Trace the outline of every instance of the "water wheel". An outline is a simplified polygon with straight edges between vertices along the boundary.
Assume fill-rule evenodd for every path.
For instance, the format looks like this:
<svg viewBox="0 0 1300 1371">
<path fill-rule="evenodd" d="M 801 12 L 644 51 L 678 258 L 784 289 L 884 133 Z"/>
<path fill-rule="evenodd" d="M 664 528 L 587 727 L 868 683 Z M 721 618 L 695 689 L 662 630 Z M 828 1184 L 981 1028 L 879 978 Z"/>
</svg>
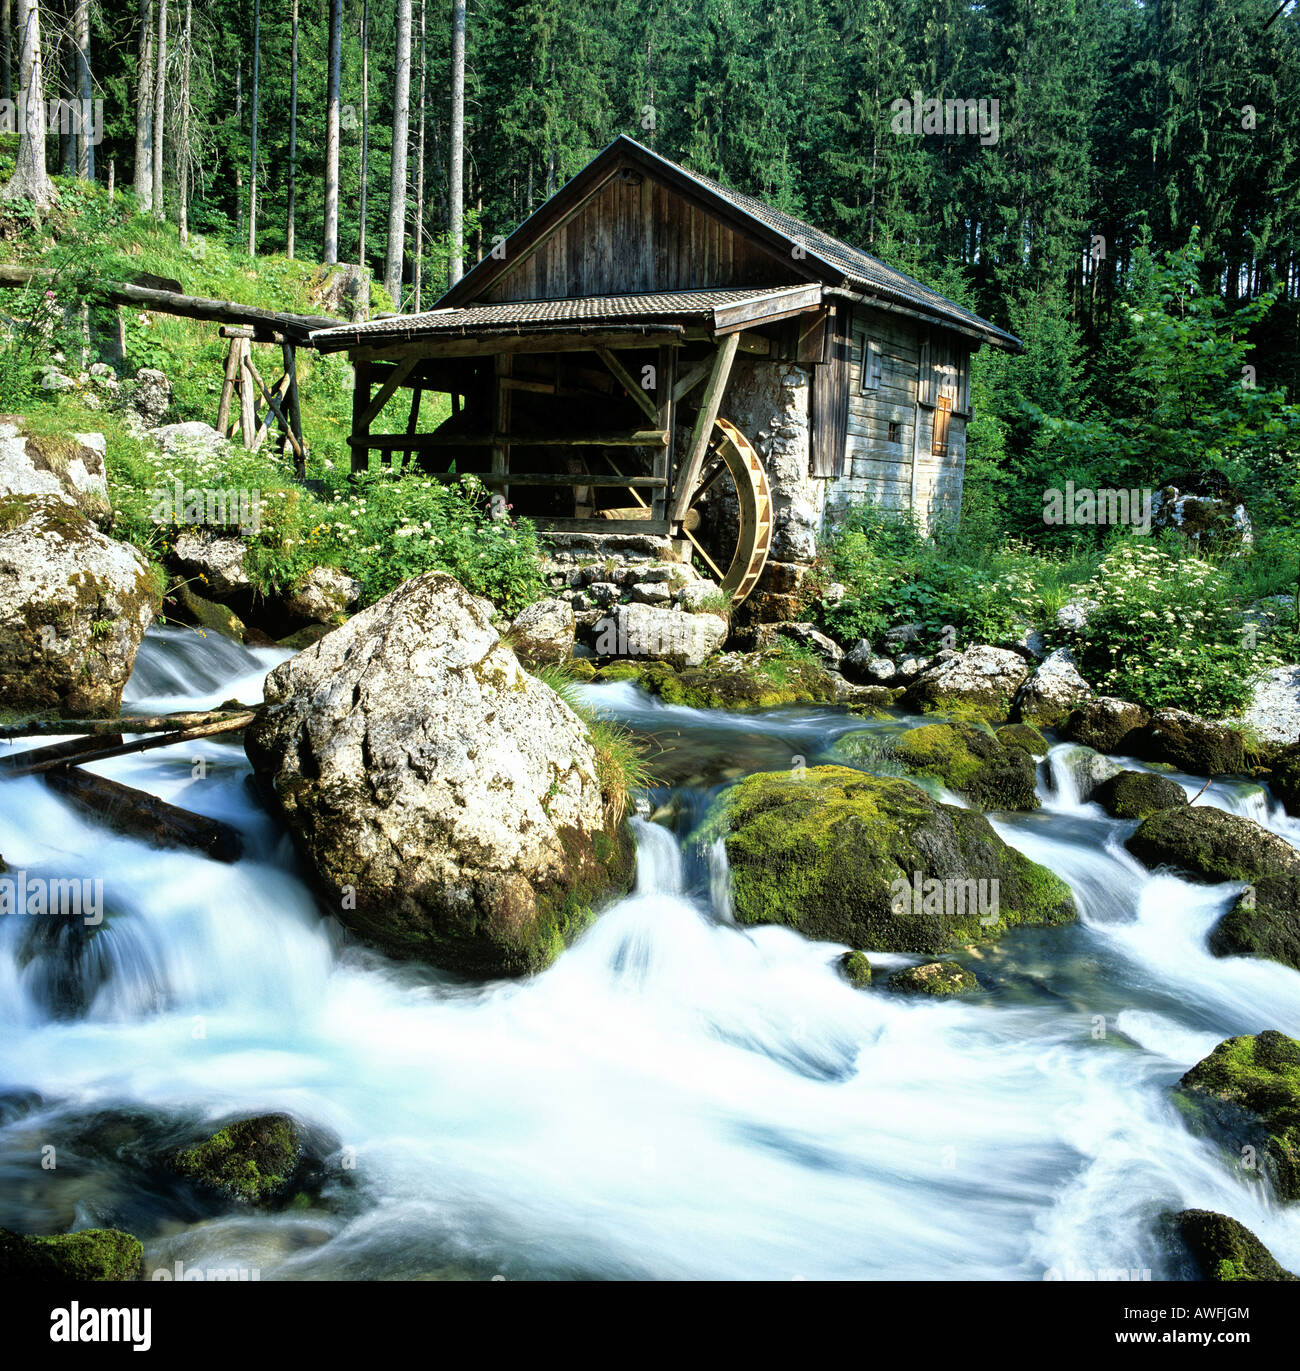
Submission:
<svg viewBox="0 0 1300 1371">
<path fill-rule="evenodd" d="M 715 420 L 713 439 L 680 526 L 682 534 L 690 541 L 735 604 L 742 602 L 754 589 L 768 557 L 771 542 L 773 513 L 770 490 L 763 464 L 745 435 L 733 423 L 720 417 Z M 700 535 L 704 522 L 704 501 L 727 478 L 733 487 L 737 514 L 734 537 L 729 563 L 722 569 L 728 549 L 717 544 L 709 548 Z"/>
</svg>

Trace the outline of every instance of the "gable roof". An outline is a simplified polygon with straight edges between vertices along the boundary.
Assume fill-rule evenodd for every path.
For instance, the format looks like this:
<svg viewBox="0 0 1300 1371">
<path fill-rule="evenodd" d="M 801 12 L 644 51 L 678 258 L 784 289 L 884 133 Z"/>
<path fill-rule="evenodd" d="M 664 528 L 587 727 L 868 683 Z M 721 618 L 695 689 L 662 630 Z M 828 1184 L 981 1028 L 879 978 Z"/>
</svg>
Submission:
<svg viewBox="0 0 1300 1371">
<path fill-rule="evenodd" d="M 625 165 L 637 166 L 773 251 L 808 278 L 858 294 L 885 307 L 901 307 L 967 332 L 972 332 L 996 346 L 1015 351 L 1023 349 L 1019 338 L 887 264 L 816 227 L 667 159 L 624 134 L 619 136 L 507 237 L 503 255 L 485 257 L 439 300 L 435 308 L 470 305 L 532 245 L 574 212 L 610 176 Z"/>
</svg>

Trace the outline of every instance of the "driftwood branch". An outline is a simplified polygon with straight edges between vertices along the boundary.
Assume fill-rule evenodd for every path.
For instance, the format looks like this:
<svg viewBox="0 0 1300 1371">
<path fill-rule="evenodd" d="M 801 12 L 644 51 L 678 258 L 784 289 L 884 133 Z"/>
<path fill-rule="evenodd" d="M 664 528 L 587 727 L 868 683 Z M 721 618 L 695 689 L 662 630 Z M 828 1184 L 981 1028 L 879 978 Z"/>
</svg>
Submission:
<svg viewBox="0 0 1300 1371">
<path fill-rule="evenodd" d="M 126 742 L 109 738 L 101 739 L 98 746 L 75 749 L 77 764 L 108 759 L 245 729 L 257 716 L 257 711 L 247 711 L 221 720 L 169 732 L 155 733 Z M 5 773 L 13 778 L 46 772 L 69 765 L 68 745 L 56 745 L 49 748 L 37 749 L 34 754 L 18 754 L 4 766 Z"/>
<path fill-rule="evenodd" d="M 32 721 L 0 728 L 0 740 L 83 734 L 104 736 L 169 732 L 223 723 L 232 730 L 246 726 L 240 721 L 260 710 L 258 706 L 239 707 L 205 711 L 190 711 L 159 715 L 128 715 L 107 719 L 77 719 Z"/>
</svg>

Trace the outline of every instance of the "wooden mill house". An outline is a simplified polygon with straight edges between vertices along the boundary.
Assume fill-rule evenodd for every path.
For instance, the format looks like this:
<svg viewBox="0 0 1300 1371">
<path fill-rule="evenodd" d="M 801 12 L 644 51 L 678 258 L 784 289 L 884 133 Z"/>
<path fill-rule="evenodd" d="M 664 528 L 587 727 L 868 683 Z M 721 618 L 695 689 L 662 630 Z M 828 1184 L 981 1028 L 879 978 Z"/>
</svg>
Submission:
<svg viewBox="0 0 1300 1371">
<path fill-rule="evenodd" d="M 554 540 L 598 551 L 613 538 L 661 539 L 664 551 L 688 555 L 739 601 L 757 591 L 751 607 L 761 617 L 784 617 L 822 529 L 847 504 L 864 501 L 914 512 L 924 528 L 960 511 L 971 354 L 983 344 L 1019 351 L 1017 338 L 900 272 L 813 227 L 665 159 L 628 137 L 619 137 L 471 270 L 431 311 L 313 331 L 314 348 L 348 353 L 355 370 L 351 450 L 354 471 L 384 460 L 410 461 L 447 480 L 471 471 Z M 421 427 L 421 395 L 428 390 L 447 394 L 435 427 Z M 397 409 L 406 417 L 399 431 L 375 431 L 376 419 Z"/>
</svg>

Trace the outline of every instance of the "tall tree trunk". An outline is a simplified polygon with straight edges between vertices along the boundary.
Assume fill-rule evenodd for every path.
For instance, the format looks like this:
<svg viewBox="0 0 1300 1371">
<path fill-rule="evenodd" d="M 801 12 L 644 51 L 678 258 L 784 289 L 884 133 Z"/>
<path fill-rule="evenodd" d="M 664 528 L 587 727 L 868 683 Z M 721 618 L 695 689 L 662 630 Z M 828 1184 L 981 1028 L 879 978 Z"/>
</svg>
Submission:
<svg viewBox="0 0 1300 1371">
<path fill-rule="evenodd" d="M 287 257 L 293 260 L 295 249 L 295 215 L 298 91 L 298 33 L 299 17 L 298 0 L 292 0 L 291 17 L 291 65 L 289 155 L 287 198 Z"/>
<path fill-rule="evenodd" d="M 416 165 L 416 208 L 414 226 L 413 301 L 415 313 L 421 311 L 425 196 L 426 69 L 426 0 L 420 0 L 419 37 L 418 123 Z"/>
<path fill-rule="evenodd" d="M 360 190 L 360 216 L 358 262 L 364 266 L 366 258 L 367 205 L 369 160 L 368 116 L 369 110 L 368 90 L 369 42 L 369 0 L 363 0 L 361 38 L 362 74 L 362 136 Z"/>
<path fill-rule="evenodd" d="M 260 64 L 260 0 L 254 0 L 252 71 L 252 93 L 249 199 L 248 251 L 250 258 L 256 254 L 256 231 L 258 176 L 258 131 Z"/>
<path fill-rule="evenodd" d="M 384 286 L 400 313 L 404 257 L 405 217 L 407 195 L 412 13 L 411 0 L 396 0 L 395 85 L 390 165 L 391 169 L 388 224 L 384 279 Z"/>
<path fill-rule="evenodd" d="M 67 3 L 55 10 L 56 24 L 52 41 L 48 36 L 49 28 L 47 24 L 47 42 L 53 49 L 53 64 L 57 77 L 57 92 L 59 99 L 57 126 L 60 156 L 60 175 L 70 178 L 76 176 L 77 158 L 76 132 L 71 117 L 76 88 L 75 59 L 73 48 L 72 4 Z"/>
<path fill-rule="evenodd" d="M 90 30 L 90 0 L 75 0 L 74 21 L 74 57 L 76 76 L 76 93 L 79 104 L 79 117 L 77 125 L 77 175 L 83 179 L 93 180 L 95 175 L 93 134 L 94 124 L 91 107 L 93 88 L 91 71 Z"/>
<path fill-rule="evenodd" d="M 8 200 L 24 198 L 44 207 L 50 202 L 53 188 L 47 174 L 45 155 L 45 109 L 43 97 L 39 11 L 38 0 L 19 0 L 17 11 L 20 47 L 18 84 L 21 119 L 16 165 L 13 175 L 0 191 L 0 198 Z"/>
<path fill-rule="evenodd" d="M 464 153 L 464 104 L 466 0 L 453 0 L 451 55 L 451 115 L 449 169 L 449 227 L 451 254 L 449 265 L 449 284 L 453 285 L 460 280 L 463 273 L 464 236 L 463 219 L 464 186 L 463 177 Z"/>
<path fill-rule="evenodd" d="M 237 159 L 234 164 L 235 197 L 236 211 L 236 238 L 242 238 L 244 227 L 244 208 L 242 162 Z M 242 132 L 243 98 L 242 75 L 242 61 L 237 61 L 236 68 L 234 114 L 237 140 Z"/>
<path fill-rule="evenodd" d="M 154 81 L 154 25 L 153 0 L 139 0 L 139 32 L 137 52 L 136 114 L 134 189 L 140 211 L 150 213 L 152 206 L 152 128 Z"/>
<path fill-rule="evenodd" d="M 0 96 L 7 100 L 13 100 L 12 59 L 13 27 L 11 22 L 12 12 L 10 0 L 0 0 Z"/>
<path fill-rule="evenodd" d="M 152 169 L 153 191 L 152 199 L 154 216 L 161 221 L 165 219 L 165 209 L 163 193 L 163 167 L 166 88 L 167 34 L 167 12 L 168 0 L 158 0 L 155 82 L 153 108 L 153 152 Z"/>
<path fill-rule="evenodd" d="M 341 56 L 342 0 L 330 0 L 328 39 L 328 75 L 326 121 L 325 186 L 323 260 L 327 265 L 338 262 L 339 170 L 339 147 Z"/>
<path fill-rule="evenodd" d="M 192 0 L 184 0 L 183 44 L 180 100 L 181 123 L 179 141 L 179 202 L 178 211 L 180 240 L 182 244 L 188 243 L 188 204 L 190 188 L 190 103 L 192 47 Z"/>
</svg>

